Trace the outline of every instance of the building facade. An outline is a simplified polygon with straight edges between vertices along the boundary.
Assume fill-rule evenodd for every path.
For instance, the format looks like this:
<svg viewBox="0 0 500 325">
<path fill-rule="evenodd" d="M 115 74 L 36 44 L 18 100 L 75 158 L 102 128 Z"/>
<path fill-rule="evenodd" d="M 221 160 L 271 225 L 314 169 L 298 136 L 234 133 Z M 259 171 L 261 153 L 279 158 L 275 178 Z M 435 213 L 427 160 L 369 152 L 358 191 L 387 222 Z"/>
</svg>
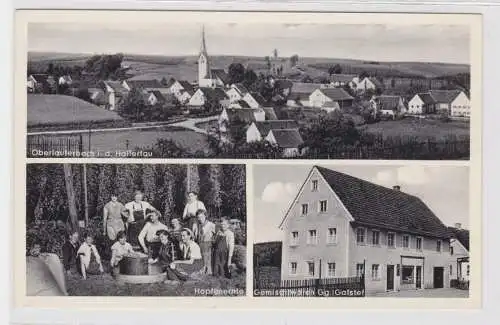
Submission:
<svg viewBox="0 0 500 325">
<path fill-rule="evenodd" d="M 398 188 L 390 189 L 361 180 L 348 175 L 320 167 L 313 167 L 307 178 L 285 216 L 280 226 L 284 233 L 281 274 L 282 280 L 360 276 L 364 274 L 367 293 L 419 289 L 449 287 L 449 275 L 446 271 L 450 256 L 449 231 L 420 199 L 404 193 Z"/>
</svg>

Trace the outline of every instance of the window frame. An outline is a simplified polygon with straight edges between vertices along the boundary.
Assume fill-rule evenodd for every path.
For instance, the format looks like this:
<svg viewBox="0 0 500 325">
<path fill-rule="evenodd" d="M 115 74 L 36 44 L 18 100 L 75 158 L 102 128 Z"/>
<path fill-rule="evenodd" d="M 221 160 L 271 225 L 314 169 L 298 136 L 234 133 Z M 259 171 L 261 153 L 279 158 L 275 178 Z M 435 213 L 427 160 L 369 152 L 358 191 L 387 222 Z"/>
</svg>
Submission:
<svg viewBox="0 0 500 325">
<path fill-rule="evenodd" d="M 356 266 L 356 276 L 359 277 L 363 275 L 364 273 L 364 263 L 357 263 Z M 360 266 L 362 267 L 359 267 Z"/>
<path fill-rule="evenodd" d="M 422 250 L 423 252 L 423 238 L 422 236 L 418 236 L 416 237 L 415 246 L 416 250 L 421 252 Z M 418 247 L 418 243 L 420 239 L 420 248 Z"/>
<path fill-rule="evenodd" d="M 371 232 L 372 236 L 371 237 L 371 245 L 377 247 L 381 245 L 380 243 L 381 243 L 380 237 L 381 231 L 377 229 L 372 229 Z M 377 233 L 377 243 L 374 243 L 374 233 Z"/>
<path fill-rule="evenodd" d="M 356 241 L 357 245 L 366 245 L 366 235 L 367 229 L 364 227 L 357 227 L 356 230 Z M 358 239 L 358 231 L 361 230 L 363 231 L 362 237 L 363 235 L 363 241 L 360 242 Z"/>
<path fill-rule="evenodd" d="M 439 238 L 436 242 L 436 252 L 441 253 L 442 251 L 442 242 Z"/>
<path fill-rule="evenodd" d="M 318 211 L 320 213 L 326 213 L 328 210 L 328 200 L 324 199 L 326 200 L 319 200 Z M 322 205 L 323 201 L 325 204 L 325 210 L 322 210 Z"/>
<path fill-rule="evenodd" d="M 317 245 L 319 241 L 318 238 L 318 233 L 317 229 L 308 229 L 307 232 L 307 239 L 306 241 L 307 245 Z M 315 236 L 313 237 L 311 236 L 311 232 L 313 232 L 314 230 Z M 314 241 L 312 240 L 314 237 Z"/>
<path fill-rule="evenodd" d="M 307 216 L 309 211 L 309 204 L 307 203 L 302 203 L 301 206 L 301 216 Z M 306 211 L 304 214 L 304 206 Z"/>
<path fill-rule="evenodd" d="M 410 235 L 406 234 L 403 234 L 402 237 L 402 248 L 407 250 L 410 249 Z M 408 245 L 406 248 L 405 245 L 405 238 L 408 238 Z"/>
<path fill-rule="evenodd" d="M 387 247 L 390 248 L 396 248 L 396 233 L 394 232 L 387 232 Z M 392 245 L 389 244 L 389 239 L 392 234 Z"/>
<path fill-rule="evenodd" d="M 337 243 L 337 227 L 328 227 L 327 229 L 327 233 L 326 240 L 327 244 L 332 245 L 338 244 Z M 333 235 L 334 240 L 333 241 L 331 240 L 332 236 L 330 234 L 330 229 L 333 229 L 334 231 L 334 237 Z"/>
<path fill-rule="evenodd" d="M 289 264 L 289 274 L 290 276 L 294 276 L 298 275 L 298 262 L 294 261 L 290 261 Z M 295 264 L 295 273 L 292 273 L 293 267 L 292 269 L 292 264 Z"/>
<path fill-rule="evenodd" d="M 317 179 L 313 179 L 311 182 L 311 191 L 314 192 L 318 191 L 318 189 L 319 181 Z"/>
<path fill-rule="evenodd" d="M 372 264 L 371 271 L 371 279 L 374 281 L 379 281 L 381 278 L 380 273 L 380 264 Z M 376 270 L 376 275 L 374 278 L 374 270 Z"/>
<path fill-rule="evenodd" d="M 310 261 L 306 261 L 307 268 L 307 272 L 306 276 L 309 277 L 315 277 L 315 269 L 316 265 L 314 261 L 308 260 Z M 310 270 L 311 272 L 311 265 L 313 266 L 313 270 L 312 274 L 311 274 Z"/>
<path fill-rule="evenodd" d="M 328 262 L 327 265 L 327 271 L 326 269 L 327 276 L 332 278 L 336 277 L 336 262 Z M 333 265 L 333 275 L 330 274 L 330 265 Z"/>
<path fill-rule="evenodd" d="M 291 231 L 290 234 L 290 246 L 298 246 L 300 241 L 300 232 L 298 231 Z M 293 234 L 296 233 L 297 233 L 297 239 L 295 243 Z"/>
</svg>

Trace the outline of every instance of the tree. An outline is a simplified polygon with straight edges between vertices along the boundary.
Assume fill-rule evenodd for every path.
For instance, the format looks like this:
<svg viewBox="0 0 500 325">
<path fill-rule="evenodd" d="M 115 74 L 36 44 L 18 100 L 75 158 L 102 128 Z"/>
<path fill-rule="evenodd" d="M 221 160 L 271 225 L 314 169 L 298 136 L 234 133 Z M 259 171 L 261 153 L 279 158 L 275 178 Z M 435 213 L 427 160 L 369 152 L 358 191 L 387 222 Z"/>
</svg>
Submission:
<svg viewBox="0 0 500 325">
<path fill-rule="evenodd" d="M 48 64 L 46 72 L 47 74 L 52 75 L 54 72 L 54 65 L 52 62 Z"/>
<path fill-rule="evenodd" d="M 140 121 L 145 111 L 147 106 L 141 91 L 135 88 L 132 88 L 128 95 L 123 102 L 120 108 L 120 113 L 125 116 L 129 117 L 133 117 L 136 121 Z"/>
<path fill-rule="evenodd" d="M 177 145 L 177 143 L 170 139 L 158 139 L 151 149 L 153 157 L 162 158 L 184 158 L 187 153 L 185 149 Z"/>
<path fill-rule="evenodd" d="M 200 187 L 199 189 L 200 181 L 199 174 L 198 165 L 192 164 L 188 164 L 190 165 L 186 165 L 186 197 L 189 192 L 194 192 L 199 193 Z"/>
<path fill-rule="evenodd" d="M 142 173 L 141 177 L 142 181 L 142 187 L 144 194 L 149 201 L 150 199 L 150 202 L 154 202 L 156 198 L 155 196 L 156 182 L 156 178 L 155 165 L 150 164 L 146 164 L 142 166 Z"/>
<path fill-rule="evenodd" d="M 254 71 L 250 69 L 248 69 L 245 71 L 243 83 L 245 87 L 250 88 L 252 88 L 253 84 L 258 80 L 258 77 Z"/>
<path fill-rule="evenodd" d="M 359 75 L 359 79 L 360 81 L 364 79 L 365 78 L 369 77 L 369 75 L 364 69 Z"/>
<path fill-rule="evenodd" d="M 274 59 L 277 59 L 278 57 L 278 50 L 276 49 L 274 49 L 273 52 Z"/>
<path fill-rule="evenodd" d="M 167 84 L 169 83 L 168 80 L 165 78 L 167 77 L 163 77 L 160 82 L 163 86 L 169 85 Z"/>
<path fill-rule="evenodd" d="M 299 58 L 297 54 L 295 54 L 290 57 L 290 63 L 291 67 L 295 67 L 297 65 Z"/>
<path fill-rule="evenodd" d="M 230 78 L 230 83 L 233 84 L 239 83 L 243 81 L 245 77 L 245 70 L 244 66 L 240 63 L 231 63 L 229 66 L 228 70 L 229 80 Z"/>
<path fill-rule="evenodd" d="M 330 66 L 328 70 L 329 75 L 332 76 L 334 74 L 340 74 L 342 73 L 342 69 L 340 65 L 338 64 L 333 65 L 335 66 Z"/>
<path fill-rule="evenodd" d="M 84 88 L 79 88 L 75 93 L 75 97 L 76 97 L 88 102 L 92 102 L 88 89 Z"/>
<path fill-rule="evenodd" d="M 264 58 L 266 62 L 266 66 L 268 70 L 271 70 L 271 61 L 269 56 L 265 56 L 265 58 Z"/>
</svg>

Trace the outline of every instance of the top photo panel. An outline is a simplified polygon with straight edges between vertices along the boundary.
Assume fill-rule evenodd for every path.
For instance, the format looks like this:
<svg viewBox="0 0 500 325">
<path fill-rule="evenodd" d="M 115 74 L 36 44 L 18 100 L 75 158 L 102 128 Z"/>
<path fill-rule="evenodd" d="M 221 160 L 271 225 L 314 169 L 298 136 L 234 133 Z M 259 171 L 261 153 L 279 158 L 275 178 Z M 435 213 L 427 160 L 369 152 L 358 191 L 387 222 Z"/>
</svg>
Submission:
<svg viewBox="0 0 500 325">
<path fill-rule="evenodd" d="M 474 78 L 474 56 L 481 56 L 480 47 L 473 50 L 473 26 L 468 19 L 452 19 L 454 15 L 367 14 L 323 16 L 319 14 L 271 16 L 278 14 L 218 13 L 157 12 L 149 19 L 145 12 L 113 12 L 89 12 L 87 16 L 59 14 L 27 22 L 25 82 L 27 113 L 26 154 L 28 158 L 182 158 L 275 159 L 379 159 L 410 160 L 470 160 L 473 121 L 482 110 Z"/>
</svg>

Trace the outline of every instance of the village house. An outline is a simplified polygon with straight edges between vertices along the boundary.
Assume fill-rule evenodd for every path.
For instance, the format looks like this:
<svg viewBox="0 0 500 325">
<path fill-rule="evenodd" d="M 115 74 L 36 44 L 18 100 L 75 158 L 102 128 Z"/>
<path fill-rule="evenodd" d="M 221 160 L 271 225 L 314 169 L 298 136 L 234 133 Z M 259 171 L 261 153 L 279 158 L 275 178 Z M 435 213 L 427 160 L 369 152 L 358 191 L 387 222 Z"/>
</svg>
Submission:
<svg viewBox="0 0 500 325">
<path fill-rule="evenodd" d="M 314 166 L 309 173 L 281 222 L 280 227 L 284 232 L 281 274 L 281 280 L 364 276 L 366 293 L 450 287 L 449 274 L 446 270 L 450 259 L 450 234 L 448 229 L 420 198 L 404 193 L 399 186 L 388 188 L 342 173 L 322 167 Z"/>
<path fill-rule="evenodd" d="M 363 93 L 369 90 L 374 91 L 383 89 L 383 85 L 377 78 L 373 77 L 366 77 L 362 79 L 356 77 L 353 79 L 353 83 L 352 85 L 357 92 Z"/>
<path fill-rule="evenodd" d="M 64 75 L 59 77 L 58 82 L 59 85 L 71 85 L 73 81 L 70 75 Z"/>
<path fill-rule="evenodd" d="M 256 92 L 249 92 L 244 95 L 243 99 L 250 107 L 255 109 L 258 108 L 265 106 L 266 102 L 266 101 L 260 93 Z"/>
<path fill-rule="evenodd" d="M 335 87 L 343 87 L 348 86 L 353 89 L 354 83 L 354 78 L 356 78 L 356 75 L 346 74 L 332 74 L 330 77 L 330 84 Z"/>
<path fill-rule="evenodd" d="M 223 87 L 227 86 L 230 82 L 228 74 L 222 69 L 215 69 L 211 68 L 210 60 L 207 52 L 204 27 L 203 27 L 200 53 L 198 59 L 198 86 L 201 87 L 210 88 Z"/>
<path fill-rule="evenodd" d="M 173 94 L 179 101 L 180 103 L 184 104 L 188 102 L 194 94 L 195 90 L 192 84 L 191 85 L 188 81 L 182 80 L 176 80 L 170 85 L 169 90 L 169 92 Z"/>
<path fill-rule="evenodd" d="M 227 107 L 229 104 L 229 99 L 223 89 L 219 88 L 198 88 L 188 102 L 188 107 L 198 108 L 203 106 L 207 103 L 215 103 L 223 107 Z"/>
<path fill-rule="evenodd" d="M 375 114 L 379 114 L 383 116 L 389 116 L 393 118 L 397 115 L 401 115 L 405 114 L 407 110 L 402 97 L 393 95 L 381 95 L 379 96 L 373 96 L 370 102 L 372 108 Z"/>
<path fill-rule="evenodd" d="M 408 112 L 411 114 L 430 114 L 439 113 L 457 117 L 459 116 L 464 117 L 470 117 L 470 101 L 467 95 L 462 90 L 431 90 L 425 93 L 417 93 L 408 103 Z"/>
<path fill-rule="evenodd" d="M 461 282 L 468 283 L 470 278 L 469 250 L 469 230 L 463 229 L 460 223 L 456 223 L 454 227 L 449 227 L 450 232 L 452 233 L 452 237 L 450 241 L 450 250 L 451 260 L 449 266 L 449 272 L 451 280 L 457 280 Z"/>
<path fill-rule="evenodd" d="M 56 85 L 56 81 L 55 81 L 53 76 L 46 74 L 30 74 L 27 79 L 27 93 L 49 93 L 55 90 Z"/>
<path fill-rule="evenodd" d="M 247 93 L 249 93 L 248 89 L 242 84 L 238 83 L 239 84 L 235 84 L 231 85 L 230 89 L 226 91 L 227 96 L 228 96 L 231 103 L 233 103 L 242 100 Z"/>
<path fill-rule="evenodd" d="M 160 91 L 156 90 L 152 90 L 147 93 L 147 101 L 146 99 L 147 104 L 153 106 L 158 105 L 156 104 L 162 105 L 166 103 L 166 99 L 165 97 Z"/>
<path fill-rule="evenodd" d="M 249 127 L 246 132 L 246 143 L 261 141 L 266 138 L 271 130 L 282 129 L 298 129 L 299 127 L 298 123 L 293 120 L 267 120 L 263 121 L 257 121 L 252 123 Z"/>
<path fill-rule="evenodd" d="M 353 102 L 354 98 L 347 93 L 344 89 L 340 88 L 325 88 L 323 89 L 317 89 L 310 94 L 309 99 L 309 106 L 317 108 L 322 108 L 325 104 L 329 102 L 333 102 L 337 103 L 339 108 L 344 108 L 351 107 Z M 335 108 L 336 106 L 329 105 L 328 108 Z M 329 109 L 330 111 L 333 109 Z"/>
<path fill-rule="evenodd" d="M 265 111 L 262 109 L 234 109 L 224 108 L 218 119 L 219 130 L 222 132 L 228 132 L 228 126 L 236 122 L 242 122 L 249 125 L 253 122 L 258 121 L 265 121 Z"/>
<path fill-rule="evenodd" d="M 291 129 L 271 129 L 265 139 L 267 141 L 271 144 L 275 145 L 283 151 L 282 155 L 286 158 L 299 156 L 302 153 L 301 146 L 304 142 L 297 128 Z"/>
<path fill-rule="evenodd" d="M 107 104 L 108 104 L 104 90 L 99 88 L 91 87 L 92 88 L 88 88 L 88 93 L 89 91 L 90 98 L 93 104 L 102 108 L 106 108 Z"/>
<path fill-rule="evenodd" d="M 127 79 L 129 80 L 123 80 L 122 85 L 127 91 L 131 91 L 133 89 L 137 89 L 143 91 L 158 90 L 164 88 L 164 87 L 159 81 L 155 79 L 141 80 Z"/>
<path fill-rule="evenodd" d="M 117 110 L 121 104 L 128 94 L 130 92 L 118 81 L 102 81 L 100 84 L 102 89 L 103 89 L 107 104 L 107 108 L 112 111 Z"/>
</svg>

